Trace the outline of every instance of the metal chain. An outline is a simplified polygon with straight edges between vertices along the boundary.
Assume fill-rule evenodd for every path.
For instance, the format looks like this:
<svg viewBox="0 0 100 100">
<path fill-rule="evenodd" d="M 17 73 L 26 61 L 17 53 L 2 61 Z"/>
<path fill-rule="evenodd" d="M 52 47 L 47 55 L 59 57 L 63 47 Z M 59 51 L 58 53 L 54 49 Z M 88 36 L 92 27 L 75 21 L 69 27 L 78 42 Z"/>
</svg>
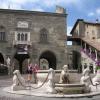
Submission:
<svg viewBox="0 0 100 100">
<path fill-rule="evenodd" d="M 30 85 L 30 86 L 23 85 L 23 84 L 18 77 L 18 76 L 19 75 L 15 74 L 16 75 L 18 80 L 22 86 L 26 88 L 27 87 L 35 89 L 41 88 L 46 82 L 48 78 L 49 74 L 49 72 L 46 78 L 42 84 L 38 87 L 34 87 Z"/>
</svg>

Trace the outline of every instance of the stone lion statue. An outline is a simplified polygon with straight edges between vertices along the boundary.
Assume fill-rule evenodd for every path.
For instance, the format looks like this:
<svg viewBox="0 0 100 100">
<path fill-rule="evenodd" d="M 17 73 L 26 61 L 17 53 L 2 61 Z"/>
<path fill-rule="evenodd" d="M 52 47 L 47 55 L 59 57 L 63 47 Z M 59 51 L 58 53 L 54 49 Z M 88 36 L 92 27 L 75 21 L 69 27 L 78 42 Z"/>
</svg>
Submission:
<svg viewBox="0 0 100 100">
<path fill-rule="evenodd" d="M 25 80 L 21 75 L 19 71 L 20 70 L 16 70 L 12 73 L 14 74 L 13 79 L 13 85 L 11 87 L 13 91 L 20 90 L 21 89 L 25 89 Z"/>
<path fill-rule="evenodd" d="M 64 83 L 68 84 L 69 82 L 69 72 L 68 67 L 69 66 L 65 65 L 63 66 L 63 70 L 62 70 L 60 75 L 60 79 L 59 83 Z"/>
</svg>

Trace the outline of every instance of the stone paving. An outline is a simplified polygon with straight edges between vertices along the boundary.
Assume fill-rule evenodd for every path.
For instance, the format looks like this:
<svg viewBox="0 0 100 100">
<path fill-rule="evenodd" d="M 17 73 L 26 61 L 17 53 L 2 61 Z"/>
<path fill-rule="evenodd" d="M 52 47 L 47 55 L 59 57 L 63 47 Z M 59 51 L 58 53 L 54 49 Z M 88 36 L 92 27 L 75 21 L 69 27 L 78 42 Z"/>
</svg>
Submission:
<svg viewBox="0 0 100 100">
<path fill-rule="evenodd" d="M 50 98 L 46 97 L 41 97 L 33 96 L 21 95 L 13 94 L 2 91 L 3 88 L 9 86 L 11 86 L 12 82 L 12 78 L 11 78 L 7 76 L 0 76 L 0 100 L 62 100 L 60 99 L 65 100 L 100 100 L 100 95 L 96 96 L 89 96 L 82 98 L 58 98 L 54 97 Z"/>
</svg>

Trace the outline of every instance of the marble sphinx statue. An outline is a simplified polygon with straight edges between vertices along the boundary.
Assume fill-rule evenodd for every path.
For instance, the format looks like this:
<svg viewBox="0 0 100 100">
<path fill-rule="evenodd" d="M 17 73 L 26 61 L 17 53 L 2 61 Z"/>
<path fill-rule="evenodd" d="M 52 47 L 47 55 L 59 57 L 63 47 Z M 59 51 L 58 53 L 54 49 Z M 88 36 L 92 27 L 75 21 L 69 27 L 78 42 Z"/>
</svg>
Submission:
<svg viewBox="0 0 100 100">
<path fill-rule="evenodd" d="M 68 84 L 69 82 L 69 72 L 68 67 L 69 66 L 65 65 L 63 66 L 63 70 L 62 70 L 60 75 L 60 79 L 59 83 L 63 83 Z"/>
</svg>

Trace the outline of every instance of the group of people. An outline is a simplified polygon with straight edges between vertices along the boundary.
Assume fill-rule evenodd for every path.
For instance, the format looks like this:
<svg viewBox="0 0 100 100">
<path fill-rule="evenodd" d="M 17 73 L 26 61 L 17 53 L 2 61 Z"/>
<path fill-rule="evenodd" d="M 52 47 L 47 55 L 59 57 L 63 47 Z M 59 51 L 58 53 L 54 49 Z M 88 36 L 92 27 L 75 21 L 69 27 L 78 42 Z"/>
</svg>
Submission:
<svg viewBox="0 0 100 100">
<path fill-rule="evenodd" d="M 39 66 L 36 64 L 33 65 L 31 62 L 28 66 L 27 70 L 28 76 L 28 78 L 27 78 L 29 82 L 32 80 L 32 74 L 34 77 L 34 83 L 37 83 L 37 73 L 39 69 Z"/>
</svg>

